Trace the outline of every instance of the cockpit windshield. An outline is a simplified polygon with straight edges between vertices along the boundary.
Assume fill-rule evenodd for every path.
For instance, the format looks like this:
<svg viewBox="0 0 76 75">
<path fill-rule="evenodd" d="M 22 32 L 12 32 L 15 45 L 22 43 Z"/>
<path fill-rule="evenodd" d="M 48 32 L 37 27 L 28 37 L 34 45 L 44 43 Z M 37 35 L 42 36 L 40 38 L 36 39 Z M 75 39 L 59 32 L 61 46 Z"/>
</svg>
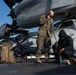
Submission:
<svg viewBox="0 0 76 75">
<path fill-rule="evenodd" d="M 73 29 L 76 30 L 75 26 L 73 21 L 71 19 L 71 21 L 59 22 L 55 24 L 54 23 L 54 28 L 55 30 L 63 28 Z"/>
</svg>

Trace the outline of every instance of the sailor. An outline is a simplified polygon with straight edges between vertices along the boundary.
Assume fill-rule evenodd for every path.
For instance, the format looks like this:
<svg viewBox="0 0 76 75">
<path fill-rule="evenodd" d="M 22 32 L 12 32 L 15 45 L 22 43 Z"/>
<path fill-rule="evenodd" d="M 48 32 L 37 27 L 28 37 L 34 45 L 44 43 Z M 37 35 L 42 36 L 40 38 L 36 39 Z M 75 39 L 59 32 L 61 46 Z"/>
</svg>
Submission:
<svg viewBox="0 0 76 75">
<path fill-rule="evenodd" d="M 42 48 L 44 44 L 45 50 L 46 63 L 47 62 L 49 61 L 48 57 L 49 59 L 49 51 L 51 43 L 50 37 L 53 37 L 54 30 L 53 25 L 53 21 L 52 17 L 54 16 L 54 11 L 52 10 L 51 9 L 47 15 L 41 15 L 40 20 L 39 18 L 40 25 L 38 30 L 37 43 L 37 49 L 36 54 L 35 54 L 37 58 L 37 62 L 39 63 L 43 63 L 42 62 L 40 59 L 40 57 L 42 53 Z"/>
<path fill-rule="evenodd" d="M 62 59 L 62 60 L 65 59 L 69 59 L 73 57 L 74 53 L 73 43 L 73 39 L 68 35 L 66 33 L 64 30 L 60 30 L 59 35 L 58 34 L 59 38 L 58 42 L 57 42 L 53 45 L 53 49 L 56 59 L 57 63 L 58 62 L 60 61 L 60 57 L 59 59 L 61 53 Z"/>
</svg>

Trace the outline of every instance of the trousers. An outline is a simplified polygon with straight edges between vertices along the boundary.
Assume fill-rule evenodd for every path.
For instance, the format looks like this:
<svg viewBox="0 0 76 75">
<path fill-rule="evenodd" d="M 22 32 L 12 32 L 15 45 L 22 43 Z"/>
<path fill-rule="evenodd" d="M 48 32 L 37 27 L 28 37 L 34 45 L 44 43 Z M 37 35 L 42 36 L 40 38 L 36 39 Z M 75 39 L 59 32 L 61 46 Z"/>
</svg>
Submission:
<svg viewBox="0 0 76 75">
<path fill-rule="evenodd" d="M 44 45 L 45 50 L 44 51 L 45 57 L 48 58 L 49 56 L 49 51 L 51 43 L 50 37 L 41 37 L 41 36 L 37 38 L 37 46 L 36 57 L 40 57 L 42 53 L 42 49 Z"/>
</svg>

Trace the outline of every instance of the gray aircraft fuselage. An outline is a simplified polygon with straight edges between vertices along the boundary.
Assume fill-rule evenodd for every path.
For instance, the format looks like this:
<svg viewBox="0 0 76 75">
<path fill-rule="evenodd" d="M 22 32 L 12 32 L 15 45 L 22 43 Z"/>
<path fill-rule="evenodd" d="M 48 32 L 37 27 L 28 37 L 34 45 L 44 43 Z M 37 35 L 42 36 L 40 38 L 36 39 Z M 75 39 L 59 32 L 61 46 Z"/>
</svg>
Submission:
<svg viewBox="0 0 76 75">
<path fill-rule="evenodd" d="M 71 15 L 69 16 L 74 15 L 76 14 L 75 8 L 76 10 L 76 0 L 23 0 L 22 2 L 15 6 L 14 11 L 15 16 L 16 14 L 17 25 L 22 28 L 30 28 L 37 27 L 39 24 L 39 17 L 43 14 L 47 14 L 51 8 L 52 9 L 53 9 L 55 13 L 55 16 L 53 17 L 54 21 L 59 20 L 63 20 L 61 19 L 65 18 L 68 13 L 68 11 Z"/>
</svg>

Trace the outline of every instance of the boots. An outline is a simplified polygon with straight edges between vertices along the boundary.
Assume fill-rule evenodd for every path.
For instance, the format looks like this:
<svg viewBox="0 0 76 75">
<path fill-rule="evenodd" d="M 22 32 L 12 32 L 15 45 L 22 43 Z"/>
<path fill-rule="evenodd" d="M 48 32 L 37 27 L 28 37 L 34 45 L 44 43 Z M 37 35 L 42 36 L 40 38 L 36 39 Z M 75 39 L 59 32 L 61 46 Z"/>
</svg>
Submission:
<svg viewBox="0 0 76 75">
<path fill-rule="evenodd" d="M 45 55 L 45 60 L 46 58 L 45 62 L 47 63 L 50 63 L 49 57 L 46 53 Z"/>
<path fill-rule="evenodd" d="M 50 60 L 48 59 L 47 58 L 45 62 L 47 63 L 50 63 Z"/>
<path fill-rule="evenodd" d="M 42 63 L 42 62 L 39 57 L 37 57 L 37 61 L 38 63 Z"/>
</svg>

